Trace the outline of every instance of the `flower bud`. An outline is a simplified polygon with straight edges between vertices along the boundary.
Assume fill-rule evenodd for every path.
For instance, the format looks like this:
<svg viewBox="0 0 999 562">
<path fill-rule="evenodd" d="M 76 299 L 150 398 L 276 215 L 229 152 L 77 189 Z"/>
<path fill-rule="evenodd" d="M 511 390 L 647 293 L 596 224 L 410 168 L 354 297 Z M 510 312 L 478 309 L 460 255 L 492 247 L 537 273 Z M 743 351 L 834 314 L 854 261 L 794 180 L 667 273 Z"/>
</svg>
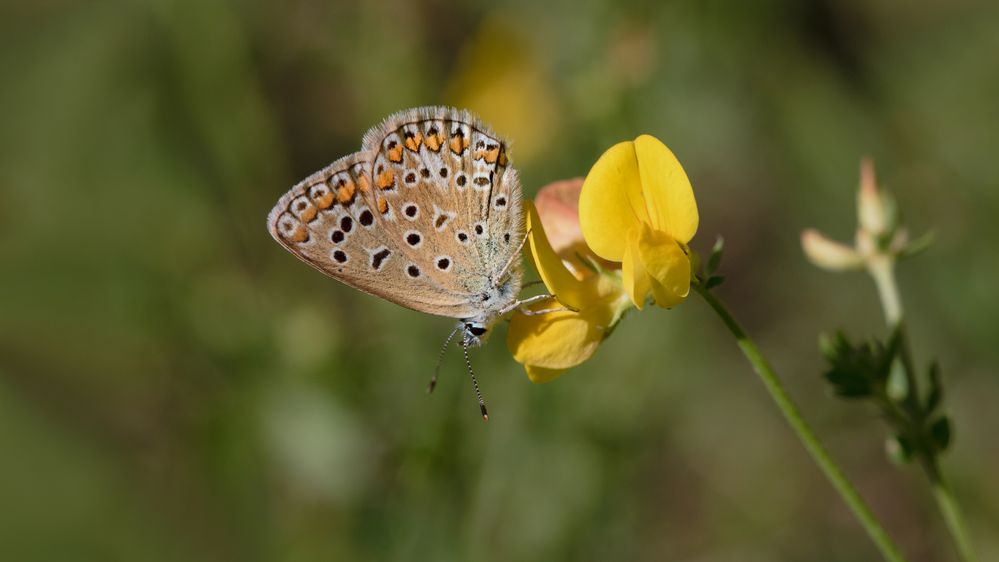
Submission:
<svg viewBox="0 0 999 562">
<path fill-rule="evenodd" d="M 583 183 L 583 178 L 574 178 L 551 183 L 541 188 L 536 197 L 534 203 L 549 241 L 556 253 L 561 253 L 568 249 L 572 249 L 584 243 L 579 221 L 578 206 L 580 194 Z"/>
<path fill-rule="evenodd" d="M 814 229 L 806 229 L 801 236 L 802 247 L 807 258 L 815 265 L 831 271 L 841 271 L 859 269 L 863 266 L 863 257 L 856 251 L 848 246 L 829 239 Z"/>
<path fill-rule="evenodd" d="M 866 158 L 861 161 L 861 171 L 860 188 L 858 194 L 858 218 L 861 228 L 878 239 L 892 229 L 889 205 L 884 194 L 878 191 L 873 160 Z"/>
</svg>

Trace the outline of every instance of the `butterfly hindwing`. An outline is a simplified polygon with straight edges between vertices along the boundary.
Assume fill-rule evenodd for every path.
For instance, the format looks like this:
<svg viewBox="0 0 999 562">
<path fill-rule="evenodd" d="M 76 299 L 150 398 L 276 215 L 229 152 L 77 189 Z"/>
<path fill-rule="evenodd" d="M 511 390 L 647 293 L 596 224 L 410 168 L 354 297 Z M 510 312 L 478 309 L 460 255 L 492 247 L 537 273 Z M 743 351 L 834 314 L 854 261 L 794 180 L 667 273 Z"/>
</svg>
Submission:
<svg viewBox="0 0 999 562">
<path fill-rule="evenodd" d="M 279 200 L 268 216 L 268 227 L 273 237 L 294 255 L 318 270 L 355 288 L 418 311 L 458 318 L 469 316 L 475 312 L 469 305 L 468 297 L 436 284 L 432 278 L 410 269 L 411 261 L 395 239 L 380 227 L 370 155 L 362 152 L 342 158 L 296 185 Z"/>
</svg>

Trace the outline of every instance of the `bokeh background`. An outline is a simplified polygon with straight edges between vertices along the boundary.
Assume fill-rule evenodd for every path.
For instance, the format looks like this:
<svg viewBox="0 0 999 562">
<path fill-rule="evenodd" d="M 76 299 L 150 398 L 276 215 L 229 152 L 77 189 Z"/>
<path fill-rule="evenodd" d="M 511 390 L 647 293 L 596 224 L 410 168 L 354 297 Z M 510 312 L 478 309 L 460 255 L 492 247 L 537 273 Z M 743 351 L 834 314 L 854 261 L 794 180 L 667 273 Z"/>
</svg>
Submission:
<svg viewBox="0 0 999 562">
<path fill-rule="evenodd" d="M 482 423 L 457 352 L 449 354 L 436 395 L 422 391 L 451 321 L 414 313 L 353 291 L 300 264 L 270 239 L 263 221 L 273 202 L 294 182 L 358 147 L 363 132 L 392 111 L 428 103 L 470 107 L 508 138 L 528 195 L 552 180 L 582 175 L 607 146 L 647 131 L 671 145 L 693 180 L 703 220 L 694 246 L 704 252 L 720 234 L 728 241 L 721 292 L 768 353 L 816 429 L 913 561 L 953 560 L 952 548 L 919 470 L 894 468 L 883 455 L 884 426 L 870 409 L 833 400 L 820 376 L 817 334 L 840 326 L 861 337 L 885 332 L 873 286 L 862 274 L 825 274 L 804 262 L 797 237 L 809 225 L 851 239 L 859 158 L 872 155 L 913 231 L 935 230 L 937 245 L 900 271 L 918 361 L 941 360 L 956 430 L 955 447 L 944 460 L 982 560 L 999 560 L 999 345 L 999 258 L 999 5 L 990 1 L 842 2 L 622 2 L 579 0 L 447 3 L 439 0 L 368 2 L 104 1 L 16 0 L 0 6 L 0 479 L 0 558 L 7 560 L 551 561 L 555 560 L 824 561 L 877 560 L 876 550 L 797 442 L 717 319 L 696 297 L 675 310 L 631 314 L 592 361 L 549 385 L 532 385 L 503 345 L 505 327 L 473 357 L 493 417 Z"/>
</svg>

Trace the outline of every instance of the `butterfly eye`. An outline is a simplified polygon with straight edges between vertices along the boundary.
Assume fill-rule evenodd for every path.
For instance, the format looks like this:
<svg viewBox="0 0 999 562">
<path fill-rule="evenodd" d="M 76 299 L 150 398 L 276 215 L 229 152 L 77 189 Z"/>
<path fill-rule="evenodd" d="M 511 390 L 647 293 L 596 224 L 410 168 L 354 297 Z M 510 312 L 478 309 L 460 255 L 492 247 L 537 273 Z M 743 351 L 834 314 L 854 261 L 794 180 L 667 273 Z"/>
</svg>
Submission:
<svg viewBox="0 0 999 562">
<path fill-rule="evenodd" d="M 484 335 L 488 331 L 487 328 L 480 326 L 476 326 L 469 324 L 468 327 L 468 331 L 473 335 L 477 337 Z"/>
</svg>

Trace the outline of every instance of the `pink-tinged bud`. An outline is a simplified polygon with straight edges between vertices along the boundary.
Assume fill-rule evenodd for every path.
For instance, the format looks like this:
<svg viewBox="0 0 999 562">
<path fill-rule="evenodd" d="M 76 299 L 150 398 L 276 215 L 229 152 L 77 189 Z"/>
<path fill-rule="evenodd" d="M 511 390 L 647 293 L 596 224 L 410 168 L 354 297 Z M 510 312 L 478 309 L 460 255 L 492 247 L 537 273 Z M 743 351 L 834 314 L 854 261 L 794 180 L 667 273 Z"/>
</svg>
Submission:
<svg viewBox="0 0 999 562">
<path fill-rule="evenodd" d="M 541 188 L 536 197 L 534 203 L 549 241 L 556 252 L 561 254 L 565 250 L 585 244 L 579 224 L 578 204 L 583 181 L 582 177 L 553 182 Z"/>
<path fill-rule="evenodd" d="M 806 229 L 801 236 L 802 247 L 807 258 L 816 266 L 832 271 L 842 271 L 859 269 L 863 267 L 864 261 L 862 256 L 852 248 L 839 242 L 832 241 L 814 229 Z"/>
<path fill-rule="evenodd" d="M 869 158 L 865 158 L 861 161 L 860 174 L 860 188 L 858 194 L 858 218 L 861 228 L 877 238 L 890 231 L 888 206 L 883 195 L 878 189 L 873 161 Z"/>
</svg>

